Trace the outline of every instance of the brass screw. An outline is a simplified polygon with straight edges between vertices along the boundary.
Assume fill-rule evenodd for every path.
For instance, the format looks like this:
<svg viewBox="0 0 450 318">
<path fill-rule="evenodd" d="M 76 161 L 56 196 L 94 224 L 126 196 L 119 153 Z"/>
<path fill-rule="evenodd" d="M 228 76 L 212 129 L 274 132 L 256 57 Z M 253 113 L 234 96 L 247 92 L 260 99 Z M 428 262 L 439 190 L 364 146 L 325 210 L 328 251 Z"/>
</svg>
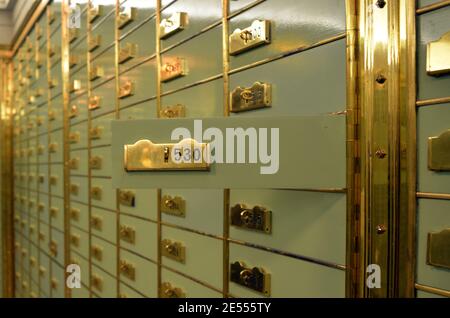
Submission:
<svg viewBox="0 0 450 318">
<path fill-rule="evenodd" d="M 384 234 L 387 230 L 385 226 L 383 225 L 377 225 L 376 230 L 378 235 Z"/>
</svg>

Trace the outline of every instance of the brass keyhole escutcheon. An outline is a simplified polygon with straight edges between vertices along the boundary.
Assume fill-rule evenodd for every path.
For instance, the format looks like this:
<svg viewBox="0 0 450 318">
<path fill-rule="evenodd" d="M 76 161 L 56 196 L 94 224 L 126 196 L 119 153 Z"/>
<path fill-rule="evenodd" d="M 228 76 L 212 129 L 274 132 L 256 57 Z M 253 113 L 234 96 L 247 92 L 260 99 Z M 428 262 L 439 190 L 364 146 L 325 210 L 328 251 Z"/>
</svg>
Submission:
<svg viewBox="0 0 450 318">
<path fill-rule="evenodd" d="M 252 212 L 248 210 L 245 210 L 241 212 L 241 219 L 244 224 L 248 225 L 253 223 L 253 214 Z"/>
<path fill-rule="evenodd" d="M 165 293 L 166 297 L 171 298 L 176 298 L 176 292 L 175 294 L 174 290 L 170 289 L 166 289 L 165 291 L 164 289 L 164 295 Z"/>
<path fill-rule="evenodd" d="M 176 67 L 172 64 L 169 64 L 165 65 L 165 70 L 166 72 L 170 72 L 170 73 L 175 71 L 176 69 Z"/>
<path fill-rule="evenodd" d="M 241 280 L 245 286 L 250 286 L 253 278 L 253 274 L 251 270 L 245 269 L 242 272 L 241 270 L 240 276 Z"/>
<path fill-rule="evenodd" d="M 176 209 L 178 207 L 176 202 L 172 199 L 169 199 L 165 201 L 165 206 L 169 208 L 170 209 Z"/>
<path fill-rule="evenodd" d="M 246 43 L 247 43 L 253 39 L 253 33 L 251 31 L 247 30 L 240 32 L 240 38 Z"/>
<path fill-rule="evenodd" d="M 243 91 L 242 90 L 241 97 L 245 102 L 249 102 L 249 101 L 253 100 L 254 96 L 254 93 L 250 90 L 247 89 Z"/>
</svg>

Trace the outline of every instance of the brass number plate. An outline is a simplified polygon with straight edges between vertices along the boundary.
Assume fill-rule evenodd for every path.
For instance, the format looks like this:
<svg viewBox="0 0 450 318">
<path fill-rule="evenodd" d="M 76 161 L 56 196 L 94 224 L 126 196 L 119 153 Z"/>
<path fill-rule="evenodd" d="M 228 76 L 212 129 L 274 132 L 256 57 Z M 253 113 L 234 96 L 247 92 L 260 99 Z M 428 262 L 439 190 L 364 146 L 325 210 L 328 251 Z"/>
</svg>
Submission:
<svg viewBox="0 0 450 318">
<path fill-rule="evenodd" d="M 434 266 L 439 267 L 450 269 L 450 228 L 437 233 L 428 233 L 427 260 L 427 264 Z"/>
<path fill-rule="evenodd" d="M 205 158 L 209 153 L 209 144 L 201 144 L 192 139 L 188 139 L 176 144 L 154 144 L 148 140 L 142 140 L 133 145 L 125 145 L 124 154 L 124 164 L 125 170 L 129 172 L 136 171 L 210 171 L 209 157 Z"/>
<path fill-rule="evenodd" d="M 126 42 L 125 47 L 121 48 L 119 54 L 119 64 L 122 64 L 136 57 L 137 56 L 138 46 L 139 45 L 131 43 L 127 43 Z"/>
<path fill-rule="evenodd" d="M 235 113 L 270 107 L 271 107 L 272 103 L 272 88 L 270 84 L 255 82 L 252 87 L 248 88 L 237 87 L 231 94 L 231 112 Z"/>
<path fill-rule="evenodd" d="M 188 73 L 188 69 L 187 62 L 185 59 L 181 58 L 173 58 L 169 59 L 166 59 L 164 63 L 161 68 L 161 81 L 163 82 L 167 82 L 183 76 L 186 76 Z"/>
<path fill-rule="evenodd" d="M 167 107 L 160 111 L 160 117 L 165 119 L 180 118 L 184 118 L 185 116 L 185 106 L 183 105 L 177 105 L 173 106 Z"/>
<path fill-rule="evenodd" d="M 450 72 L 450 32 L 446 32 L 438 41 L 432 42 L 427 45 L 427 72 L 429 75 L 436 76 L 442 75 Z"/>
<path fill-rule="evenodd" d="M 138 13 L 138 9 L 133 7 L 124 7 L 119 14 L 118 19 L 118 29 L 122 29 L 129 24 L 135 20 L 136 20 Z"/>
<path fill-rule="evenodd" d="M 262 207 L 256 206 L 251 209 L 242 204 L 238 204 L 231 209 L 231 224 L 238 227 L 264 232 L 270 234 L 272 229 L 271 218 L 272 212 Z"/>
<path fill-rule="evenodd" d="M 250 27 L 243 30 L 237 28 L 230 36 L 229 42 L 230 48 L 230 55 L 236 55 L 262 45 L 269 44 L 271 41 L 270 25 L 270 21 L 262 20 L 255 20 Z"/>
<path fill-rule="evenodd" d="M 183 290 L 179 288 L 175 287 L 173 287 L 171 283 L 166 282 L 161 284 L 160 293 L 160 298 L 185 298 L 186 296 Z"/>
<path fill-rule="evenodd" d="M 135 193 L 131 191 L 120 190 L 119 193 L 119 201 L 121 205 L 131 207 L 135 207 Z"/>
<path fill-rule="evenodd" d="M 439 135 L 441 136 L 429 138 L 428 145 L 428 166 L 430 170 L 435 171 L 450 171 L 450 130 L 449 130 Z"/>
<path fill-rule="evenodd" d="M 186 206 L 186 202 L 180 197 L 172 197 L 168 195 L 164 195 L 161 199 L 161 212 L 167 214 L 181 217 L 185 217 L 186 209 L 185 204 Z"/>
<path fill-rule="evenodd" d="M 184 12 L 178 12 L 176 13 L 175 13 L 170 17 L 162 20 L 160 26 L 160 38 L 163 39 L 167 38 L 172 35 L 186 28 L 188 24 L 188 14 Z"/>
<path fill-rule="evenodd" d="M 244 262 L 236 262 L 231 264 L 230 273 L 230 280 L 235 283 L 253 290 L 263 294 L 266 296 L 270 296 L 270 285 L 271 279 L 270 274 L 266 273 L 262 268 L 248 268 Z"/>
<path fill-rule="evenodd" d="M 168 239 L 164 239 L 161 243 L 161 248 L 162 256 L 169 258 L 178 262 L 183 263 L 185 262 L 185 247 L 182 243 L 178 242 L 174 242 Z"/>
</svg>

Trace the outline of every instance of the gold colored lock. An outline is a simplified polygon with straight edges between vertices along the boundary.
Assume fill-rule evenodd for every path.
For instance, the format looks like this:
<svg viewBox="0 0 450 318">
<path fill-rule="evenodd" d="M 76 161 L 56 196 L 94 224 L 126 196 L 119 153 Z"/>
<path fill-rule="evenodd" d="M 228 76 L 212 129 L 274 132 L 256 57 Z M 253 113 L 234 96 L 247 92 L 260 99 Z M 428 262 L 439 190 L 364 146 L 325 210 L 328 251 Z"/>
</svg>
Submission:
<svg viewBox="0 0 450 318">
<path fill-rule="evenodd" d="M 95 5 L 91 3 L 89 5 L 89 9 L 88 13 L 89 17 L 89 22 L 91 23 L 93 22 L 101 16 L 103 15 L 104 11 L 104 6 L 102 5 Z"/>
<path fill-rule="evenodd" d="M 181 77 L 188 75 L 188 68 L 187 61 L 183 58 L 175 57 L 177 58 L 166 58 L 161 68 L 161 81 L 163 82 L 167 82 L 175 79 Z"/>
<path fill-rule="evenodd" d="M 50 210 L 50 215 L 52 218 L 56 218 L 58 215 L 58 210 L 59 212 L 58 208 L 52 207 Z"/>
<path fill-rule="evenodd" d="M 54 186 L 58 185 L 57 184 L 58 177 L 56 176 L 50 176 L 50 185 Z"/>
<path fill-rule="evenodd" d="M 71 144 L 75 144 L 79 143 L 80 139 L 80 133 L 78 132 L 72 132 L 70 133 L 69 134 L 69 143 Z"/>
<path fill-rule="evenodd" d="M 250 88 L 246 88 L 238 87 L 230 93 L 230 110 L 232 113 L 236 113 L 264 108 L 268 108 L 272 106 L 272 86 L 269 84 L 259 82 L 255 82 Z"/>
<path fill-rule="evenodd" d="M 119 53 L 119 64 L 122 64 L 136 57 L 137 55 L 138 49 L 138 45 L 133 43 L 127 43 L 126 42 L 125 47 L 121 47 Z"/>
<path fill-rule="evenodd" d="M 94 51 L 99 47 L 100 47 L 102 39 L 101 35 L 95 35 L 90 38 L 88 45 L 89 52 L 93 52 Z"/>
<path fill-rule="evenodd" d="M 133 7 L 125 7 L 119 12 L 118 19 L 118 29 L 122 29 L 126 26 L 132 22 L 137 19 L 138 13 L 138 9 Z"/>
<path fill-rule="evenodd" d="M 92 250 L 92 256 L 99 261 L 102 261 L 103 257 L 103 249 L 101 247 L 97 246 L 92 246 L 91 252 Z"/>
<path fill-rule="evenodd" d="M 184 292 L 181 288 L 173 287 L 171 283 L 165 282 L 161 284 L 160 293 L 160 298 L 185 298 L 186 296 Z"/>
<path fill-rule="evenodd" d="M 51 143 L 50 145 L 49 143 L 48 149 L 49 153 L 55 153 L 57 152 L 58 144 L 56 143 Z"/>
<path fill-rule="evenodd" d="M 96 140 L 101 139 L 102 132 L 104 127 L 98 126 L 96 127 L 91 128 L 89 132 L 89 136 L 91 140 Z"/>
<path fill-rule="evenodd" d="M 178 105 L 167 107 L 161 110 L 160 113 L 160 117 L 163 118 L 167 119 L 178 118 L 184 118 L 185 116 L 185 106 L 183 105 L 178 104 Z"/>
<path fill-rule="evenodd" d="M 92 286 L 99 291 L 102 291 L 103 289 L 103 280 L 100 276 L 93 274 L 91 280 Z"/>
<path fill-rule="evenodd" d="M 43 232 L 39 232 L 39 240 L 44 241 L 45 239 L 45 234 Z"/>
<path fill-rule="evenodd" d="M 120 260 L 119 268 L 120 270 L 121 275 L 122 275 L 133 281 L 135 281 L 136 274 L 136 270 L 134 266 L 130 263 L 124 260 Z"/>
<path fill-rule="evenodd" d="M 79 115 L 79 111 L 77 105 L 73 105 L 70 107 L 69 118 L 71 118 L 72 119 L 77 117 Z"/>
<path fill-rule="evenodd" d="M 49 56 L 50 58 L 56 55 L 56 51 L 57 53 L 60 49 L 59 47 L 55 45 L 51 45 L 49 48 Z"/>
<path fill-rule="evenodd" d="M 180 242 L 174 242 L 168 239 L 164 239 L 163 241 L 162 239 L 161 246 L 162 256 L 169 258 L 178 262 L 183 263 L 185 262 L 185 246 Z"/>
<path fill-rule="evenodd" d="M 184 199 L 178 196 L 174 197 L 168 195 L 164 195 L 161 199 L 161 212 L 167 214 L 181 217 L 185 217 L 186 209 L 186 203 Z"/>
<path fill-rule="evenodd" d="M 263 269 L 258 267 L 251 268 L 247 267 L 244 262 L 235 262 L 231 264 L 230 271 L 230 281 L 263 294 L 268 297 L 270 297 L 271 282 L 271 278 L 270 274 Z"/>
<path fill-rule="evenodd" d="M 265 208 L 264 207 L 256 206 L 252 208 L 248 208 L 243 204 L 238 204 L 231 208 L 231 225 L 247 229 L 258 231 L 265 233 L 270 234 L 272 230 L 272 212 Z"/>
<path fill-rule="evenodd" d="M 174 34 L 185 29 L 188 25 L 189 21 L 188 16 L 188 14 L 184 12 L 177 12 L 168 18 L 162 20 L 160 24 L 160 37 L 161 39 L 165 39 Z"/>
<path fill-rule="evenodd" d="M 101 107 L 101 97 L 99 96 L 93 96 L 89 98 L 89 102 L 88 105 L 89 110 L 93 110 L 97 109 Z"/>
<path fill-rule="evenodd" d="M 54 278 L 52 278 L 51 281 L 51 287 L 54 291 L 55 290 L 58 288 L 58 284 L 59 284 L 58 280 Z"/>
<path fill-rule="evenodd" d="M 91 219 L 91 227 L 96 230 L 101 231 L 102 231 L 103 223 L 103 221 L 101 217 L 96 216 L 92 216 Z"/>
<path fill-rule="evenodd" d="M 54 121 L 56 118 L 56 114 L 54 110 L 49 110 L 48 115 L 48 120 L 50 121 Z"/>
<path fill-rule="evenodd" d="M 91 196 L 93 200 L 102 200 L 102 188 L 98 187 L 92 187 L 91 190 Z"/>
<path fill-rule="evenodd" d="M 39 269 L 39 274 L 40 276 L 44 276 L 46 272 L 46 269 L 42 266 L 40 266 Z"/>
<path fill-rule="evenodd" d="M 69 28 L 69 43 L 74 43 L 72 42 L 76 41 L 79 36 L 79 29 L 77 28 Z"/>
<path fill-rule="evenodd" d="M 58 251 L 57 244 L 56 242 L 52 240 L 49 245 L 50 253 L 51 251 L 52 256 L 56 257 L 58 253 L 57 253 Z"/>
<path fill-rule="evenodd" d="M 119 200 L 120 204 L 124 206 L 135 207 L 135 193 L 131 191 L 120 190 L 119 193 Z"/>
<path fill-rule="evenodd" d="M 69 168 L 72 170 L 78 170 L 79 166 L 79 159 L 77 158 L 73 158 L 69 160 Z"/>
<path fill-rule="evenodd" d="M 55 79 L 51 79 L 48 81 L 48 85 L 50 89 L 52 89 L 58 86 L 58 81 Z"/>
<path fill-rule="evenodd" d="M 70 241 L 71 245 L 76 246 L 74 247 L 79 247 L 80 243 L 80 236 L 75 234 L 72 234 L 70 238 Z"/>
<path fill-rule="evenodd" d="M 135 84 L 131 81 L 126 81 L 119 90 L 119 98 L 122 99 L 132 96 L 135 94 Z"/>
<path fill-rule="evenodd" d="M 71 219 L 75 221 L 79 221 L 80 215 L 80 210 L 73 208 L 71 208 L 70 213 L 70 215 Z"/>
<path fill-rule="evenodd" d="M 120 239 L 131 244 L 135 244 L 136 236 L 135 230 L 129 226 L 121 225 L 120 228 L 119 232 L 120 236 Z"/>
<path fill-rule="evenodd" d="M 89 77 L 90 77 L 90 81 L 94 81 L 99 78 L 104 77 L 104 71 L 103 67 L 99 66 L 92 66 Z"/>
<path fill-rule="evenodd" d="M 231 34 L 229 39 L 230 51 L 230 55 L 237 55 L 244 52 L 252 49 L 259 46 L 268 44 L 271 42 L 271 38 L 270 27 L 271 29 L 270 21 L 264 20 L 255 20 L 250 27 L 242 30 L 241 29 L 237 29 Z"/>
<path fill-rule="evenodd" d="M 71 55 L 70 53 L 69 60 L 69 67 L 72 68 L 76 66 L 77 64 L 78 66 L 79 60 L 79 56 L 72 53 Z"/>
<path fill-rule="evenodd" d="M 89 161 L 89 165 L 90 169 L 94 170 L 98 170 L 102 169 L 102 157 L 96 156 L 94 157 L 92 157 Z"/>
<path fill-rule="evenodd" d="M 76 195 L 76 197 L 79 193 L 79 186 L 75 184 L 71 184 L 70 187 L 70 192 L 72 195 Z"/>
</svg>

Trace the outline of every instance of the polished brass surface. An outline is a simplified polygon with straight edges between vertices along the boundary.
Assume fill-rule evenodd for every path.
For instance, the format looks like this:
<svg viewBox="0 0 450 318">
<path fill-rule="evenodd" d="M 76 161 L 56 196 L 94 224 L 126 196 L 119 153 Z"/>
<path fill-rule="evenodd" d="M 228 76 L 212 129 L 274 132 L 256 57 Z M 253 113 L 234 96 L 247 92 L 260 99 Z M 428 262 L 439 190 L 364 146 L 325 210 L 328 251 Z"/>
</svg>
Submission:
<svg viewBox="0 0 450 318">
<path fill-rule="evenodd" d="M 89 168 L 93 170 L 98 170 L 102 169 L 102 166 L 103 158 L 98 156 L 93 156 L 95 157 L 91 157 L 89 161 Z"/>
<path fill-rule="evenodd" d="M 251 87 L 247 88 L 238 87 L 233 90 L 230 97 L 231 101 L 230 103 L 231 107 L 230 112 L 235 113 L 252 110 L 264 108 L 272 106 L 272 86 L 269 84 L 259 82 L 255 82 Z"/>
<path fill-rule="evenodd" d="M 175 58 L 164 58 L 164 63 L 161 68 L 161 81 L 163 82 L 167 82 L 175 79 L 181 77 L 188 75 L 188 66 L 187 61 L 183 58 L 177 57 Z"/>
<path fill-rule="evenodd" d="M 122 275 L 133 281 L 136 279 L 136 269 L 134 265 L 124 260 L 121 260 L 119 266 L 121 276 Z"/>
<path fill-rule="evenodd" d="M 166 257 L 181 263 L 185 263 L 186 261 L 186 247 L 180 242 L 173 241 L 169 239 L 162 239 L 161 244 L 162 256 Z"/>
<path fill-rule="evenodd" d="M 209 152 L 208 144 L 201 144 L 192 139 L 184 140 L 177 144 L 155 144 L 148 140 L 142 140 L 133 145 L 124 145 L 124 164 L 125 170 L 129 172 L 138 171 L 159 171 L 164 170 L 181 171 L 185 170 L 206 171 L 210 170 L 210 165 L 206 156 Z M 189 157 L 184 156 L 189 149 L 192 154 L 186 155 Z M 178 163 L 176 160 L 180 160 Z"/>
<path fill-rule="evenodd" d="M 445 34 L 438 40 L 427 45 L 427 72 L 429 75 L 436 76 L 442 75 L 450 72 L 450 58 L 449 54 L 450 50 L 450 31 Z"/>
<path fill-rule="evenodd" d="M 450 229 L 441 230 L 443 231 L 428 234 L 427 255 L 427 264 L 437 267 L 440 267 L 450 269 Z"/>
<path fill-rule="evenodd" d="M 428 141 L 428 169 L 435 171 L 450 171 L 450 130 L 443 132 L 439 137 L 430 137 Z"/>
<path fill-rule="evenodd" d="M 102 43 L 102 37 L 100 34 L 95 36 L 90 37 L 88 45 L 88 48 L 89 52 L 92 52 L 96 50 Z"/>
<path fill-rule="evenodd" d="M 119 204 L 125 206 L 131 207 L 135 207 L 136 202 L 135 193 L 132 191 L 123 190 L 119 190 Z"/>
<path fill-rule="evenodd" d="M 102 100 L 101 96 L 91 96 L 89 99 L 88 106 L 89 110 L 93 110 L 97 109 L 101 107 L 101 100 Z"/>
<path fill-rule="evenodd" d="M 252 230 L 259 231 L 265 233 L 270 234 L 272 230 L 272 212 L 263 207 L 257 206 L 252 208 L 248 208 L 245 204 L 237 204 L 231 208 L 231 225 L 234 226 Z"/>
<path fill-rule="evenodd" d="M 230 37 L 230 55 L 236 55 L 252 49 L 259 46 L 269 44 L 271 41 L 271 26 L 270 21 L 262 20 L 255 20 L 249 27 L 242 30 L 238 29 L 234 30 Z"/>
<path fill-rule="evenodd" d="M 135 93 L 135 83 L 131 81 L 127 81 L 120 87 L 119 92 L 119 97 L 120 99 L 124 99 L 128 97 L 133 96 Z"/>
<path fill-rule="evenodd" d="M 186 296 L 182 289 L 172 286 L 172 284 L 167 282 L 163 282 L 160 288 L 160 298 L 185 298 Z"/>
<path fill-rule="evenodd" d="M 122 29 L 136 19 L 138 15 L 138 8 L 130 7 L 123 7 L 120 12 L 117 20 L 119 29 Z"/>
<path fill-rule="evenodd" d="M 183 105 L 178 104 L 178 105 L 166 107 L 162 109 L 160 114 L 160 118 L 170 119 L 171 118 L 184 118 L 186 114 L 186 107 Z"/>
<path fill-rule="evenodd" d="M 160 24 L 160 38 L 163 39 L 167 38 L 172 35 L 180 31 L 184 30 L 187 26 L 189 22 L 188 15 L 186 12 L 177 12 L 168 18 L 162 20 Z"/>
<path fill-rule="evenodd" d="M 122 225 L 120 227 L 119 235 L 120 239 L 126 242 L 133 244 L 135 243 L 135 238 L 136 234 L 134 229 L 128 226 Z"/>
<path fill-rule="evenodd" d="M 256 267 L 252 268 L 247 267 L 244 262 L 235 262 L 230 265 L 230 281 L 245 287 L 256 291 L 262 294 L 267 297 L 270 297 L 271 291 L 271 275 L 261 268 Z"/>
<path fill-rule="evenodd" d="M 161 204 L 160 208 L 161 212 L 167 214 L 181 217 L 185 217 L 186 213 L 186 203 L 184 199 L 180 197 L 173 197 L 168 195 L 164 195 L 161 199 Z"/>
</svg>

